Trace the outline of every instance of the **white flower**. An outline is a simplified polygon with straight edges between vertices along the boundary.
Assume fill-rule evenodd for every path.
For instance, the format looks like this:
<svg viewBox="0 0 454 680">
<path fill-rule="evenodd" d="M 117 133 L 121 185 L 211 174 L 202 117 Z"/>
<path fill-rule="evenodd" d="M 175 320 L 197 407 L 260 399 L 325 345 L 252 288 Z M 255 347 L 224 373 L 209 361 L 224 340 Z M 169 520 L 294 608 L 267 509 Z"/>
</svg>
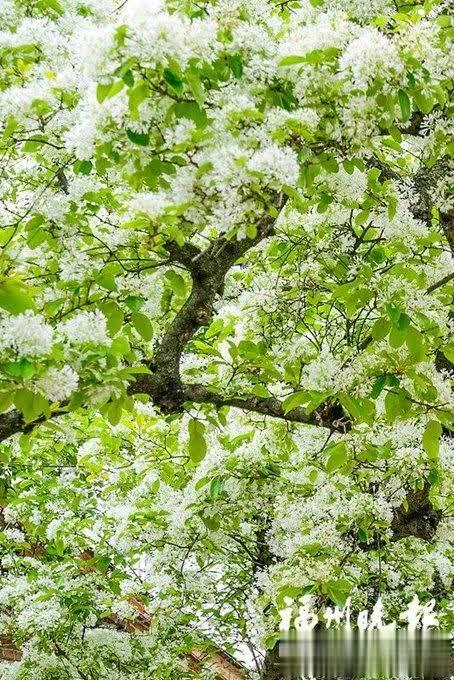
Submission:
<svg viewBox="0 0 454 680">
<path fill-rule="evenodd" d="M 29 356 L 40 356 L 49 354 L 52 348 L 53 336 L 53 329 L 45 322 L 41 316 L 28 310 L 25 312 L 15 316 L 10 316 L 0 322 L 0 348 L 4 349 L 9 348 L 17 352 L 20 357 Z"/>
<path fill-rule="evenodd" d="M 89 258 L 88 254 L 75 244 L 71 244 L 71 246 L 66 253 L 62 254 L 59 264 L 60 268 L 60 278 L 64 281 L 69 281 L 73 280 L 78 281 L 82 281 L 93 268 L 93 261 Z"/>
<path fill-rule="evenodd" d="M 169 196 L 162 192 L 156 193 L 140 193 L 130 204 L 132 208 L 144 212 L 153 218 L 163 213 L 170 204 Z"/>
<path fill-rule="evenodd" d="M 385 238 L 390 239 L 403 240 L 407 243 L 412 242 L 417 238 L 425 237 L 428 231 L 427 226 L 420 220 L 415 218 L 411 211 L 409 203 L 406 199 L 399 199 L 396 209 L 396 213 L 391 220 L 385 211 L 378 213 L 374 219 L 374 226 L 377 230 L 382 231 Z"/>
<path fill-rule="evenodd" d="M 248 166 L 250 170 L 264 174 L 268 179 L 275 180 L 281 184 L 295 185 L 298 179 L 299 173 L 299 167 L 296 155 L 291 149 L 279 147 L 276 143 L 256 152 L 248 162 Z"/>
<path fill-rule="evenodd" d="M 342 361 L 326 349 L 321 352 L 317 358 L 305 366 L 303 372 L 302 383 L 305 389 L 310 390 L 323 391 L 335 388 L 337 382 L 342 371 Z"/>
<path fill-rule="evenodd" d="M 376 29 L 372 28 L 367 28 L 362 31 L 357 38 L 350 43 L 341 57 L 339 63 L 341 69 L 350 70 L 352 74 L 354 83 L 361 87 L 366 87 L 371 80 L 382 73 L 385 75 L 387 71 L 392 71 L 401 72 L 402 66 L 396 48 L 390 40 Z"/>
<path fill-rule="evenodd" d="M 36 628 L 40 630 L 45 630 L 48 628 L 55 628 L 58 624 L 62 617 L 62 610 L 56 598 L 50 600 L 40 601 L 39 600 L 30 602 L 28 607 L 21 612 L 18 617 L 17 622 L 19 626 L 25 629 Z"/>
<path fill-rule="evenodd" d="M 25 540 L 25 536 L 23 532 L 16 528 L 5 528 L 4 533 L 7 539 L 14 542 L 22 542 Z"/>
<path fill-rule="evenodd" d="M 62 523 L 62 519 L 63 518 L 59 517 L 50 521 L 47 527 L 46 532 L 46 536 L 48 540 L 55 540 L 55 539 L 60 528 Z"/>
<path fill-rule="evenodd" d="M 60 331 L 69 343 L 74 344 L 80 344 L 89 343 L 101 345 L 110 345 L 110 339 L 107 334 L 106 317 L 98 310 L 91 312 L 86 311 L 75 314 L 72 318 L 65 322 L 60 327 Z"/>
<path fill-rule="evenodd" d="M 82 160 L 86 160 L 90 159 L 94 151 L 96 136 L 96 118 L 88 108 L 82 120 L 73 125 L 69 130 L 65 132 L 64 139 L 66 147 L 69 151 L 73 151 L 77 159 Z"/>
<path fill-rule="evenodd" d="M 333 192 L 336 192 L 338 198 L 348 204 L 354 204 L 362 201 L 367 187 L 367 175 L 361 172 L 357 169 L 350 175 L 341 167 L 336 173 L 328 175 L 327 180 L 328 184 Z"/>
<path fill-rule="evenodd" d="M 3 508 L 3 517 L 6 523 L 13 523 L 17 521 L 18 517 L 16 510 L 10 506 L 7 506 Z"/>
<path fill-rule="evenodd" d="M 52 105 L 55 99 L 51 92 L 49 82 L 44 80 L 37 80 L 22 87 L 15 85 L 8 88 L 3 91 L 0 96 L 0 106 L 3 116 L 20 112 L 24 115 L 36 100 L 45 101 L 49 101 Z"/>
<path fill-rule="evenodd" d="M 350 36 L 352 31 L 352 24 L 339 14 L 323 12 L 315 22 L 309 22 L 305 25 L 295 27 L 281 43 L 279 47 L 279 54 L 281 58 L 292 55 L 304 55 L 316 49 L 341 48 Z"/>
<path fill-rule="evenodd" d="M 69 397 L 77 388 L 79 379 L 77 374 L 70 366 L 66 365 L 60 369 L 53 367 L 49 368 L 47 372 L 36 382 L 36 386 L 41 393 L 51 401 L 63 401 Z"/>
<path fill-rule="evenodd" d="M 332 0 L 330 5 L 334 8 L 338 8 L 346 13 L 350 16 L 355 17 L 363 21 L 374 18 L 379 15 L 389 16 L 395 9 L 392 0 L 369 0 L 366 2 L 363 0 Z"/>
<path fill-rule="evenodd" d="M 100 441 L 98 437 L 93 437 L 84 442 L 78 449 L 77 454 L 79 459 L 83 457 L 97 454 L 101 449 L 100 445 Z"/>
</svg>

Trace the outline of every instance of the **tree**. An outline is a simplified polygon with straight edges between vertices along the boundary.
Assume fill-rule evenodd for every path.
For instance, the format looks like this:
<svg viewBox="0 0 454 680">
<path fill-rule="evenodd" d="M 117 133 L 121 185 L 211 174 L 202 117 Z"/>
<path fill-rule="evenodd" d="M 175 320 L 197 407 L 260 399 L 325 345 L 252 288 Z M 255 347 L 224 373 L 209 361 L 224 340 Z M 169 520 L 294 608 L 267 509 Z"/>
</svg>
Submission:
<svg viewBox="0 0 454 680">
<path fill-rule="evenodd" d="M 454 233 L 449 181 L 452 176 L 449 112 L 451 19 L 444 3 L 341 0 L 202 0 L 128 1 L 117 7 L 108 0 L 5 0 L 1 7 L 1 268 L 0 294 L 2 517 L 1 630 L 21 650 L 22 659 L 1 669 L 1 678 L 210 677 L 210 669 L 183 667 L 191 651 L 220 649 L 249 659 L 264 678 L 280 677 L 272 663 L 283 599 L 310 593 L 317 607 L 351 598 L 354 609 L 370 605 L 380 593 L 389 616 L 397 615 L 415 591 L 422 600 L 435 596 L 442 622 L 454 623 L 449 591 L 453 576 L 453 472 L 451 376 L 454 353 L 451 315 Z M 145 610 L 152 628 L 137 636 L 134 621 Z"/>
</svg>

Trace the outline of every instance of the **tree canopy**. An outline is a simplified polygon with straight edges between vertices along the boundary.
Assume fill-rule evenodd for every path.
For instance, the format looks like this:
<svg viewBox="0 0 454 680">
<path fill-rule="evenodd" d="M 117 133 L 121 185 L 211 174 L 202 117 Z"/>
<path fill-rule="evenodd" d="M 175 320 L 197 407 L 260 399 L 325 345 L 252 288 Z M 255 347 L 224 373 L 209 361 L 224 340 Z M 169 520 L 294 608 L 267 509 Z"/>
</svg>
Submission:
<svg viewBox="0 0 454 680">
<path fill-rule="evenodd" d="M 225 678 L 212 658 L 219 653 L 244 677 L 277 678 L 271 666 L 284 598 L 312 595 L 315 608 L 351 601 L 355 610 L 370 606 L 380 594 L 388 616 L 397 616 L 416 592 L 422 602 L 435 597 L 441 623 L 454 626 L 454 603 L 449 594 L 454 574 L 454 450 L 451 437 L 452 417 L 454 222 L 452 207 L 452 20 L 448 3 L 438 0 L 125 0 L 3 0 L 0 4 L 0 462 L 0 637 L 17 650 L 14 662 L 0 663 L 0 679 Z"/>
</svg>

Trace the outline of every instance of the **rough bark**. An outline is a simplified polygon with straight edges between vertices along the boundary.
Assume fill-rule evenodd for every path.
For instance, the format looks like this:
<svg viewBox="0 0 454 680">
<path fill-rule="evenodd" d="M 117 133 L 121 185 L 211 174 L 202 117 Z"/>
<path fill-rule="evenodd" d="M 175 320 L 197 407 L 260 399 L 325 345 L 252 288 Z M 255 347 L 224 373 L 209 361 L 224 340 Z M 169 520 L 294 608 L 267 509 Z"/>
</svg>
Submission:
<svg viewBox="0 0 454 680">
<path fill-rule="evenodd" d="M 225 278 L 231 267 L 249 250 L 273 233 L 276 219 L 266 215 L 256 224 L 256 237 L 239 240 L 228 240 L 224 237 L 219 237 L 204 251 L 189 247 L 174 248 L 173 243 L 170 247 L 170 253 L 189 270 L 192 280 L 192 289 L 188 298 L 174 319 L 155 352 L 149 366 L 153 373 L 153 379 L 147 381 L 148 376 L 143 376 L 142 382 L 145 386 L 149 381 L 153 394 L 153 400 L 164 413 L 179 412 L 185 400 L 180 374 L 180 360 L 185 347 L 198 329 L 208 323 L 213 315 L 213 306 L 217 296 L 222 294 Z M 279 208 L 283 207 L 285 200 L 281 197 L 278 202 Z"/>
<path fill-rule="evenodd" d="M 426 541 L 430 541 L 434 538 L 438 524 L 441 518 L 441 512 L 434 509 L 429 497 L 430 486 L 426 484 L 423 489 L 409 492 L 406 497 L 407 507 L 402 506 L 396 510 L 391 524 L 391 528 L 393 532 L 393 540 L 398 540 L 405 537 L 416 536 Z"/>
<path fill-rule="evenodd" d="M 280 664 L 279 653 L 279 646 L 275 645 L 272 649 L 267 651 L 264 661 L 260 676 L 262 680 L 286 680 L 286 677 Z"/>
</svg>

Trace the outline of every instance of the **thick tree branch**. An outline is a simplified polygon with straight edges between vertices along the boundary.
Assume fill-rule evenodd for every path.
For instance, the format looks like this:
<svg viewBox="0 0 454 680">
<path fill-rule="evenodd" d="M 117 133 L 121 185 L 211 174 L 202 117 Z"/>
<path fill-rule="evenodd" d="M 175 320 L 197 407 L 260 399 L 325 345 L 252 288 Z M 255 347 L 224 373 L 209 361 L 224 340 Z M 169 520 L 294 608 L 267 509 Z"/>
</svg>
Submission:
<svg viewBox="0 0 454 680">
<path fill-rule="evenodd" d="M 130 386 L 129 394 L 141 392 L 148 394 L 156 405 L 165 413 L 180 412 L 186 399 L 183 394 L 180 375 L 180 359 L 186 345 L 200 327 L 208 323 L 213 314 L 213 305 L 217 295 L 222 294 L 225 277 L 230 268 L 249 250 L 273 233 L 276 219 L 266 214 L 256 225 L 256 237 L 237 240 L 229 240 L 223 236 L 216 239 L 203 251 L 189 243 L 180 246 L 173 242 L 165 244 L 171 259 L 182 264 L 189 270 L 192 280 L 192 289 L 188 298 L 173 320 L 156 350 L 152 360 L 145 363 L 152 369 L 152 375 L 139 376 L 137 381 Z M 26 424 L 20 411 L 14 410 L 0 415 L 0 441 L 4 441 L 15 433 L 32 431 L 45 418 L 40 418 L 30 423 Z M 281 195 L 276 199 L 276 206 L 280 211 L 288 199 Z M 56 417 L 62 413 L 56 412 L 50 417 Z"/>
<path fill-rule="evenodd" d="M 222 294 L 225 278 L 231 267 L 248 251 L 273 233 L 276 218 L 266 215 L 256 223 L 256 237 L 250 238 L 229 240 L 223 236 L 219 237 L 203 251 L 189 245 L 181 247 L 171 243 L 167 247 L 171 256 L 186 266 L 192 278 L 192 289 L 188 298 L 174 318 L 156 350 L 152 359 L 148 364 L 153 373 L 152 377 L 145 376 L 141 378 L 142 391 L 151 395 L 155 403 L 165 413 L 180 411 L 185 400 L 181 383 L 180 368 L 181 356 L 186 346 L 197 330 L 209 322 L 213 315 L 213 306 L 217 296 Z M 278 196 L 276 207 L 281 210 L 287 200 L 285 196 Z"/>
<path fill-rule="evenodd" d="M 201 255 L 203 251 L 190 243 L 186 243 L 182 246 L 180 246 L 174 242 L 166 243 L 166 249 L 169 253 L 171 260 L 178 262 L 185 266 L 188 270 L 192 270 L 196 266 L 195 264 L 197 260 Z"/>
<path fill-rule="evenodd" d="M 22 413 L 18 410 L 14 409 L 14 410 L 4 413 L 0 415 L 0 442 L 5 440 L 14 434 L 21 432 L 22 433 L 27 433 L 33 430 L 38 425 L 44 422 L 45 418 L 41 417 L 29 423 L 25 423 Z"/>
<path fill-rule="evenodd" d="M 413 490 L 408 493 L 406 497 L 406 507 L 401 506 L 395 510 L 393 519 L 391 523 L 391 527 L 393 534 L 392 540 L 395 541 L 407 537 L 414 536 L 426 541 L 430 541 L 434 538 L 441 516 L 441 512 L 434 509 L 433 505 L 429 497 L 430 485 L 426 484 L 423 489 Z"/>
<path fill-rule="evenodd" d="M 191 273 L 192 287 L 190 295 L 171 323 L 148 366 L 152 369 L 152 375 L 139 375 L 129 390 L 129 394 L 146 393 L 164 413 L 181 412 L 184 402 L 209 403 L 217 407 L 229 406 L 293 422 L 326 427 L 332 430 L 345 431 L 345 425 L 340 414 L 334 409 L 320 410 L 309 415 L 301 407 L 285 414 L 281 401 L 272 397 L 265 399 L 253 395 L 233 396 L 229 397 L 212 392 L 201 385 L 182 383 L 180 373 L 180 360 L 185 347 L 198 329 L 209 322 L 213 315 L 213 306 L 217 296 L 222 294 L 225 277 L 232 266 L 249 250 L 274 232 L 275 219 L 267 215 L 258 222 L 256 237 L 230 241 L 220 236 L 204 252 L 189 243 L 182 246 L 172 243 L 165 245 L 171 259 L 182 264 Z M 409 494 L 409 510 L 397 509 L 393 523 L 395 540 L 412 534 L 429 541 L 438 525 L 438 516 L 433 510 L 426 490 L 424 494 L 424 501 Z M 13 434 L 32 430 L 43 418 L 28 424 L 24 423 L 23 418 L 19 411 L 15 410 L 0 416 L 0 442 Z M 416 183 L 421 202 L 416 210 L 417 216 L 427 220 L 430 213 L 430 195 L 426 185 L 428 179 L 423 172 Z M 454 248 L 452 216 L 442 215 L 442 226 L 450 247 Z M 428 289 L 428 294 L 450 280 L 452 274 Z M 286 199 L 281 196 L 277 207 L 282 208 Z"/>
<path fill-rule="evenodd" d="M 330 414 L 314 412 L 308 415 L 304 408 L 296 408 L 285 414 L 282 403 L 279 399 L 273 397 L 265 398 L 261 398 L 254 395 L 250 395 L 238 397 L 234 396 L 224 396 L 207 390 L 204 386 L 195 384 L 185 384 L 183 387 L 183 396 L 185 400 L 197 403 L 208 403 L 213 404 L 218 407 L 227 406 L 238 408 L 244 411 L 253 412 L 267 416 L 283 419 L 289 422 L 301 423 L 325 427 L 334 431 L 343 431 L 347 428 L 345 421 L 341 419 L 333 419 Z"/>
<path fill-rule="evenodd" d="M 452 280 L 454 279 L 454 272 L 451 272 L 444 277 L 427 288 L 426 293 L 430 293 L 434 291 L 448 283 Z"/>
</svg>

